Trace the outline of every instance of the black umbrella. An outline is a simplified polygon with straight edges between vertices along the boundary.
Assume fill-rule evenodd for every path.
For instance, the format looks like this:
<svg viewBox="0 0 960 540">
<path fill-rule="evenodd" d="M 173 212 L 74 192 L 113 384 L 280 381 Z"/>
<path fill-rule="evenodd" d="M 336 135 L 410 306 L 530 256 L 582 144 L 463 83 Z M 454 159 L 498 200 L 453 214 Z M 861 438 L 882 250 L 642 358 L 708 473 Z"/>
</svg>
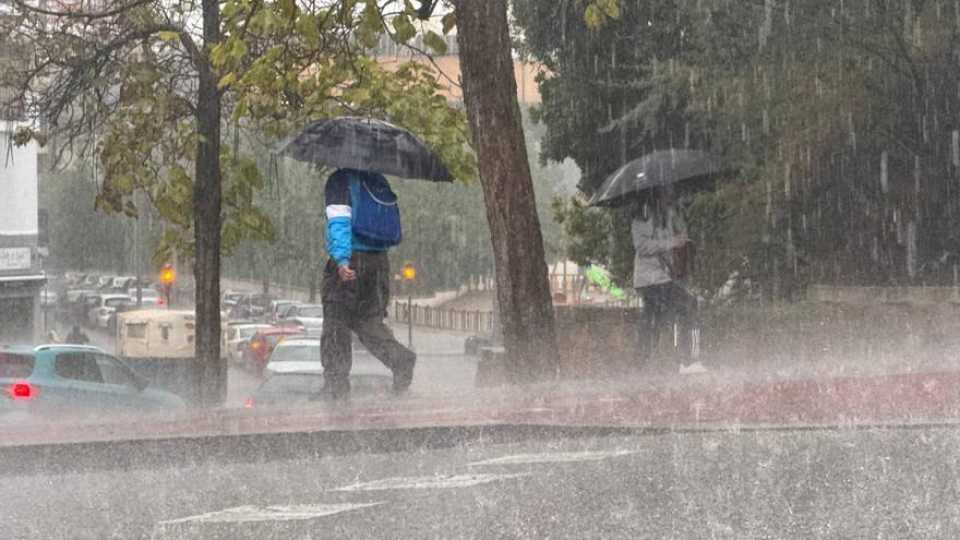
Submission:
<svg viewBox="0 0 960 540">
<path fill-rule="evenodd" d="M 668 185 L 683 181 L 704 177 L 721 172 L 720 161 L 713 156 L 702 151 L 675 149 L 669 149 L 651 153 L 627 163 L 605 179 L 603 183 L 590 200 L 590 206 L 616 206 L 626 201 L 627 197 L 655 187 Z"/>
<path fill-rule="evenodd" d="M 300 133 L 286 140 L 280 147 L 280 152 L 301 161 L 326 165 L 335 168 L 348 168 L 373 171 L 388 175 L 409 178 L 417 178 L 445 182 L 453 181 L 452 175 L 436 154 L 420 139 L 408 130 L 381 120 L 359 117 L 337 117 L 312 122 Z"/>
</svg>

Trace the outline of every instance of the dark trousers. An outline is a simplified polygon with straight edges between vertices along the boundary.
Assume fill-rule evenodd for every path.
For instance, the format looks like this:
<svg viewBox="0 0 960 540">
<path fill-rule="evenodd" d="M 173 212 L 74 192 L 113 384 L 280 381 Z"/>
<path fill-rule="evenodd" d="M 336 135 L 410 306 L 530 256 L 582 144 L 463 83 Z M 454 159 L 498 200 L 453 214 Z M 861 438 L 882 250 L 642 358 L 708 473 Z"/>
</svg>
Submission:
<svg viewBox="0 0 960 540">
<path fill-rule="evenodd" d="M 639 351 L 643 361 L 649 360 L 658 346 L 661 335 L 668 329 L 673 340 L 674 325 L 676 325 L 676 347 L 681 363 L 686 364 L 690 362 L 693 356 L 693 331 L 697 326 L 696 316 L 697 310 L 697 299 L 680 285 L 670 282 L 641 288 L 638 291 L 643 299 L 643 308 L 638 336 Z"/>
<path fill-rule="evenodd" d="M 324 308 L 324 320 L 321 341 L 321 359 L 324 370 L 325 387 L 335 397 L 345 397 L 350 391 L 349 375 L 352 365 L 352 341 L 351 332 L 355 333 L 365 348 L 394 373 L 394 390 L 403 391 L 409 386 L 416 360 L 415 353 L 397 341 L 392 331 L 383 321 L 389 306 L 390 269 L 386 252 L 354 252 L 350 267 L 358 273 L 356 279 L 349 282 L 342 281 L 338 275 L 336 263 L 331 259 L 325 267 L 322 286 L 322 300 Z"/>
</svg>

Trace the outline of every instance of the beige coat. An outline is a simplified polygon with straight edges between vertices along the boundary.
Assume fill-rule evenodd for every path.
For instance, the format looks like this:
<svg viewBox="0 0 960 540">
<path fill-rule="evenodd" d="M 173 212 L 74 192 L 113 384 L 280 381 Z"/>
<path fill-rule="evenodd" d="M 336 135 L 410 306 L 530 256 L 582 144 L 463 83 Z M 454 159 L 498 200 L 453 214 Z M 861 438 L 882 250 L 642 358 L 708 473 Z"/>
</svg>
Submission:
<svg viewBox="0 0 960 540">
<path fill-rule="evenodd" d="M 635 251 L 633 281 L 634 288 L 641 288 L 671 282 L 671 266 L 673 262 L 673 249 L 681 247 L 688 242 L 686 222 L 681 212 L 670 205 L 663 209 L 657 205 L 651 205 L 642 214 L 634 217 L 631 227 L 632 238 Z"/>
</svg>

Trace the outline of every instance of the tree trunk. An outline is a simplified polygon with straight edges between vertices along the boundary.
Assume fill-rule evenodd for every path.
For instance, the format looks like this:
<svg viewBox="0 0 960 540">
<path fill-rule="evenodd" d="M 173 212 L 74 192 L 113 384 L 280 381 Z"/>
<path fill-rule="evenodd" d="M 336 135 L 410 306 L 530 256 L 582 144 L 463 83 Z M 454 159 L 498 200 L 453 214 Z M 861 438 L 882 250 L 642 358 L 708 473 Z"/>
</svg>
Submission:
<svg viewBox="0 0 960 540">
<path fill-rule="evenodd" d="M 193 197 L 195 240 L 195 299 L 197 320 L 195 342 L 197 361 L 206 366 L 201 381 L 201 399 L 206 405 L 220 401 L 225 389 L 226 366 L 221 357 L 220 344 L 221 324 L 220 309 L 221 181 L 220 155 L 221 99 L 216 75 L 207 58 L 210 50 L 220 41 L 220 19 L 218 0 L 202 0 L 203 18 L 204 57 L 199 63 L 199 80 L 197 110 L 197 127 L 200 138 L 197 151 Z"/>
<path fill-rule="evenodd" d="M 465 104 L 478 157 L 480 173 L 496 268 L 496 290 L 505 348 L 511 364 L 509 368 L 516 381 L 525 382 L 556 376 L 558 361 L 553 311 L 541 232 L 522 127 L 507 18 L 507 0 L 459 0 L 455 3 Z"/>
</svg>

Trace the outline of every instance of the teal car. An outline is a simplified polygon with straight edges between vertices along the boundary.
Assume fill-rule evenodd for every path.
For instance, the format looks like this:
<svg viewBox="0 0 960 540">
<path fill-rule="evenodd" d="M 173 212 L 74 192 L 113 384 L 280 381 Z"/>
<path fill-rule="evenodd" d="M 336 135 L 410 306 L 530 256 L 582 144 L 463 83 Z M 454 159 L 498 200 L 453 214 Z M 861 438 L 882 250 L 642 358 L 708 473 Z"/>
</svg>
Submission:
<svg viewBox="0 0 960 540">
<path fill-rule="evenodd" d="M 5 413 L 18 412 L 39 413 L 48 412 L 123 411 L 156 411 L 185 408 L 184 400 L 172 393 L 148 387 L 148 382 L 123 362 L 96 347 L 76 345 L 44 345 L 33 348 L 26 346 L 0 346 L 0 420 Z"/>
</svg>

